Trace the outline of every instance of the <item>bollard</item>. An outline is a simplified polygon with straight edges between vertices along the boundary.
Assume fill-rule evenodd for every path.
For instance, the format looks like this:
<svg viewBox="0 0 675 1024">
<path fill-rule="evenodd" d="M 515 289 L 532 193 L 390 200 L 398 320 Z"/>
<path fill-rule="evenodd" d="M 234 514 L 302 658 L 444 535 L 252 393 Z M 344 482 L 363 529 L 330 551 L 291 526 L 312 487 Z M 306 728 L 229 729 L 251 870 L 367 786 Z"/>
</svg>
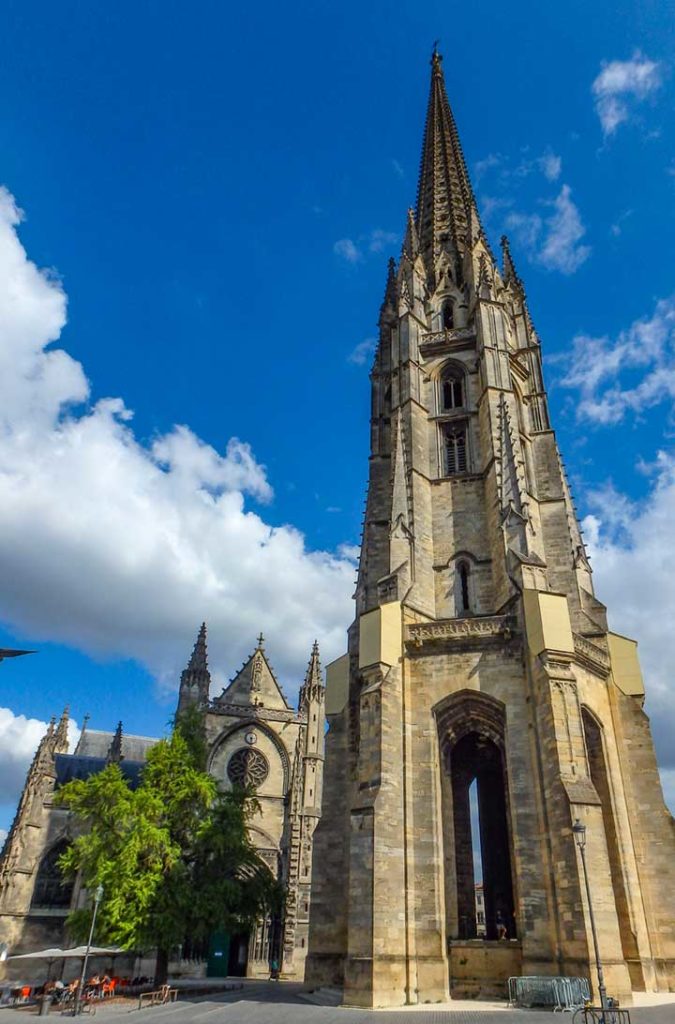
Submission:
<svg viewBox="0 0 675 1024">
<path fill-rule="evenodd" d="M 44 1016 L 49 1015 L 52 998 L 50 993 L 43 993 L 41 997 L 40 996 L 39 1016 Z"/>
</svg>

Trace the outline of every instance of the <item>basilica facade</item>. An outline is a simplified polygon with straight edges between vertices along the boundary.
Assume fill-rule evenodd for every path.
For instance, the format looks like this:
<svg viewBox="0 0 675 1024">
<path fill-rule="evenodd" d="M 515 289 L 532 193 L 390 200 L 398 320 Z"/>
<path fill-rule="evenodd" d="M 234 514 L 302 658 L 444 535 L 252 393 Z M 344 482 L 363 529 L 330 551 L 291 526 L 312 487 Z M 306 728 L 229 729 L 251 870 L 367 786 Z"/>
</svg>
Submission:
<svg viewBox="0 0 675 1024">
<path fill-rule="evenodd" d="M 498 264 L 483 229 L 445 88 L 441 56 L 434 52 L 416 209 L 410 211 L 400 261 L 390 263 L 372 375 L 370 475 L 353 622 L 345 655 L 327 668 L 326 782 L 322 816 L 315 842 L 307 984 L 341 986 L 346 1004 L 366 1006 L 435 1003 L 453 994 L 476 996 L 503 993 L 511 975 L 595 975 L 590 911 L 573 824 L 584 825 L 589 880 L 608 992 L 626 1002 L 634 991 L 675 989 L 675 837 L 673 820 L 663 802 L 635 642 L 610 631 L 605 606 L 595 597 L 591 570 L 551 420 L 542 371 L 542 348 L 506 238 Z M 476 883 L 482 883 L 484 921 L 477 921 Z"/>
<path fill-rule="evenodd" d="M 324 689 L 317 645 L 313 648 L 296 709 L 289 704 L 274 674 L 261 636 L 254 651 L 221 694 L 211 700 L 206 631 L 204 624 L 180 681 L 178 711 L 195 704 L 204 712 L 209 770 L 224 788 L 241 783 L 254 788 L 259 810 L 250 823 L 249 834 L 260 855 L 275 876 L 285 884 L 286 896 L 283 918 L 262 920 L 250 931 L 212 936 L 209 944 L 194 944 L 188 935 L 182 955 L 191 962 L 174 965 L 182 970 L 207 969 L 209 974 L 269 977 L 271 960 L 279 962 L 282 976 L 302 981 L 308 942 L 313 836 L 321 811 L 324 739 Z M 74 824 L 66 807 L 54 806 L 54 792 L 73 778 L 86 778 L 115 761 L 133 787 L 137 784 L 148 752 L 157 739 L 125 734 L 120 723 L 116 732 L 95 731 L 85 724 L 74 753 L 68 753 L 68 712 L 51 724 L 33 759 L 13 824 L 0 857 L 0 939 L 12 954 L 68 945 L 66 915 L 86 897 L 77 881 L 64 885 L 57 862 L 73 837 Z M 8 961 L 0 969 L 12 976 L 27 977 L 30 965 Z"/>
</svg>

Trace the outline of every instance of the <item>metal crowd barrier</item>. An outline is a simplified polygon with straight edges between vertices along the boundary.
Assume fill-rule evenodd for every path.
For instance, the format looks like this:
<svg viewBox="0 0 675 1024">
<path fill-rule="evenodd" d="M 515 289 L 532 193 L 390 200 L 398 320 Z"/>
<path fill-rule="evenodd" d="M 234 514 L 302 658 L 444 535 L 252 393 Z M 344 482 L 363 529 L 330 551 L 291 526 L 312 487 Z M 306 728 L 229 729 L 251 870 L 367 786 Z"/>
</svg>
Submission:
<svg viewBox="0 0 675 1024">
<path fill-rule="evenodd" d="M 535 1006 L 552 1007 L 554 1011 L 566 1011 L 571 1012 L 578 1009 L 590 1000 L 590 986 L 588 980 L 581 977 L 519 976 L 508 978 L 508 991 L 509 1001 L 512 1005 L 528 1008 Z M 587 1023 L 592 1024 L 592 1019 Z"/>
</svg>

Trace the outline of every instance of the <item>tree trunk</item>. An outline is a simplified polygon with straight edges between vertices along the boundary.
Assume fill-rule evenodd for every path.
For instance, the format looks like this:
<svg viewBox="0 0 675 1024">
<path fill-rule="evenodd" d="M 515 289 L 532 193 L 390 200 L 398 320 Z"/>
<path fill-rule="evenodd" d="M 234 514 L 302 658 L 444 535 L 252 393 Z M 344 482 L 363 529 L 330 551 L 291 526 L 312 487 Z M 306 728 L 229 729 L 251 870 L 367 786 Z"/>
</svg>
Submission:
<svg viewBox="0 0 675 1024">
<path fill-rule="evenodd" d="M 154 984 L 156 988 L 167 983 L 168 974 L 169 954 L 169 949 L 157 948 Z"/>
</svg>

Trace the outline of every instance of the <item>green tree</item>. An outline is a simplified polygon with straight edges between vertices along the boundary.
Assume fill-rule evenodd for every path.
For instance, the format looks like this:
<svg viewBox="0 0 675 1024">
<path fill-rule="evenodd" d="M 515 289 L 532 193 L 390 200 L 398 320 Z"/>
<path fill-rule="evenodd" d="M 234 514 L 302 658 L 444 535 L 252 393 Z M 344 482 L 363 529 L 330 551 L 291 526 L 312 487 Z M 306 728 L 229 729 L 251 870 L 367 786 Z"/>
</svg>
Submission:
<svg viewBox="0 0 675 1024">
<path fill-rule="evenodd" d="M 223 793 L 205 769 L 206 751 L 203 729 L 193 711 L 176 721 L 171 737 L 159 741 L 150 751 L 137 789 L 133 791 L 117 763 L 86 779 L 71 781 L 59 791 L 58 801 L 70 809 L 81 832 L 60 860 L 61 869 L 70 876 L 80 873 L 88 892 L 101 883 L 105 892 L 97 921 L 97 939 L 128 949 L 157 949 L 156 983 L 165 982 L 170 951 L 189 935 L 195 938 L 206 937 L 216 928 L 234 931 L 250 925 L 263 914 L 279 912 L 282 900 L 281 889 L 247 837 L 247 823 L 259 807 L 250 793 L 238 788 Z M 90 921 L 90 910 L 74 910 L 68 923 L 76 937 L 85 939 Z"/>
</svg>

